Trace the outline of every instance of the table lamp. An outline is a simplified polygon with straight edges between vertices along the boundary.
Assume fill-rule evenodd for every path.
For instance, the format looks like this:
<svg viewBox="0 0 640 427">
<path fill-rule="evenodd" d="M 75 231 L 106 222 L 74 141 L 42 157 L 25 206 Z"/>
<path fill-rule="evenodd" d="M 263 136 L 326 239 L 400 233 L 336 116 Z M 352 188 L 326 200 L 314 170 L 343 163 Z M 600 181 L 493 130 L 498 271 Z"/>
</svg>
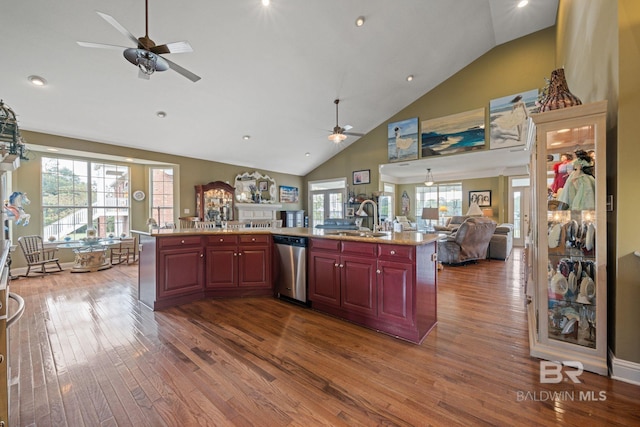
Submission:
<svg viewBox="0 0 640 427">
<path fill-rule="evenodd" d="M 480 208 L 478 204 L 474 202 L 470 204 L 469 208 L 466 214 L 466 216 L 482 216 L 483 212 Z"/>
<path fill-rule="evenodd" d="M 434 231 L 434 230 L 432 222 L 434 220 L 438 220 L 438 208 L 423 208 L 421 218 L 425 220 L 429 220 L 429 224 L 427 228 L 427 231 Z"/>
</svg>

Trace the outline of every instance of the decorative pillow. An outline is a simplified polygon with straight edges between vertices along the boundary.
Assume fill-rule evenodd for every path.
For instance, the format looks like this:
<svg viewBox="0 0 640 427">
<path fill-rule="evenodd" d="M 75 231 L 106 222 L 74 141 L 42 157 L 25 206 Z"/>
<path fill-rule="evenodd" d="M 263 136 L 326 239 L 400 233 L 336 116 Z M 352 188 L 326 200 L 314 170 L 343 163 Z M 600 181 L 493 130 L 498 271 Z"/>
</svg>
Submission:
<svg viewBox="0 0 640 427">
<path fill-rule="evenodd" d="M 408 224 L 409 220 L 407 218 L 407 216 L 396 216 L 396 221 L 400 223 L 407 222 Z"/>
</svg>

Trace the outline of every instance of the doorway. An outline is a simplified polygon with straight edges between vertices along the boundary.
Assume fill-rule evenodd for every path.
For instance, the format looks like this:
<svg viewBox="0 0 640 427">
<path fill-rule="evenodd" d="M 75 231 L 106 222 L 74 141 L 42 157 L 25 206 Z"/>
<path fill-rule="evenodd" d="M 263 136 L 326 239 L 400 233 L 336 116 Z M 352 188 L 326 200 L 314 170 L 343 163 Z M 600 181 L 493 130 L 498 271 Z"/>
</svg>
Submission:
<svg viewBox="0 0 640 427">
<path fill-rule="evenodd" d="M 346 178 L 342 178 L 325 181 L 317 181 L 309 183 L 309 194 L 310 220 L 309 227 L 314 228 L 318 225 L 324 224 L 324 219 L 335 218 L 345 218 L 346 188 Z"/>
<path fill-rule="evenodd" d="M 525 243 L 525 239 L 529 231 L 530 205 L 530 178 L 527 176 L 510 177 L 509 184 L 509 222 L 514 225 L 513 240 L 514 246 L 523 247 Z"/>
</svg>

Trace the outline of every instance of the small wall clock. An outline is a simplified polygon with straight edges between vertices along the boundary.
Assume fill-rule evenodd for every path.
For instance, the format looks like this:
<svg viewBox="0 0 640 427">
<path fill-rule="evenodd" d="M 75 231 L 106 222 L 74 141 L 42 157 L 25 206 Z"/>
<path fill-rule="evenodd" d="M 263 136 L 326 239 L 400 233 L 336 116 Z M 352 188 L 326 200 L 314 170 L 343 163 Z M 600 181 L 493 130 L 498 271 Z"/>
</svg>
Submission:
<svg viewBox="0 0 640 427">
<path fill-rule="evenodd" d="M 145 198 L 145 193 L 142 191 L 140 190 L 136 190 L 138 191 L 134 191 L 132 195 L 134 200 L 139 201 L 143 201 Z"/>
</svg>

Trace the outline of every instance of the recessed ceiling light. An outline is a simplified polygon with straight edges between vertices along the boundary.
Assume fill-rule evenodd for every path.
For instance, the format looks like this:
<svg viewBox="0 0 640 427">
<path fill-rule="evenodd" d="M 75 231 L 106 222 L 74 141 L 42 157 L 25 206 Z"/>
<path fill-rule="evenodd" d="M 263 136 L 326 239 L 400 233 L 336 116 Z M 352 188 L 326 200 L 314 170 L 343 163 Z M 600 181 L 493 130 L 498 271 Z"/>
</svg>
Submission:
<svg viewBox="0 0 640 427">
<path fill-rule="evenodd" d="M 158 111 L 156 114 L 157 117 L 160 118 L 165 118 L 167 115 L 167 113 L 163 111 Z"/>
<path fill-rule="evenodd" d="M 270 0 L 263 0 L 261 1 L 263 6 L 269 6 L 270 4 Z"/>
<path fill-rule="evenodd" d="M 525 7 L 528 3 L 528 0 L 520 0 L 517 5 L 518 9 L 519 8 Z"/>
<path fill-rule="evenodd" d="M 241 138 L 244 140 L 248 140 L 252 137 L 249 135 L 245 135 Z"/>
<path fill-rule="evenodd" d="M 410 82 L 414 79 L 414 76 L 412 75 L 408 75 L 406 78 L 407 81 Z"/>
<path fill-rule="evenodd" d="M 306 152 L 305 155 L 307 157 L 309 157 L 311 155 L 310 152 Z"/>
<path fill-rule="evenodd" d="M 362 27 L 364 25 L 365 21 L 365 20 L 364 16 L 360 16 L 356 19 L 355 24 L 358 27 Z"/>
<path fill-rule="evenodd" d="M 33 85 L 38 86 L 45 86 L 47 82 L 46 81 L 45 79 L 39 76 L 35 75 L 32 75 L 28 77 L 28 79 Z"/>
</svg>

